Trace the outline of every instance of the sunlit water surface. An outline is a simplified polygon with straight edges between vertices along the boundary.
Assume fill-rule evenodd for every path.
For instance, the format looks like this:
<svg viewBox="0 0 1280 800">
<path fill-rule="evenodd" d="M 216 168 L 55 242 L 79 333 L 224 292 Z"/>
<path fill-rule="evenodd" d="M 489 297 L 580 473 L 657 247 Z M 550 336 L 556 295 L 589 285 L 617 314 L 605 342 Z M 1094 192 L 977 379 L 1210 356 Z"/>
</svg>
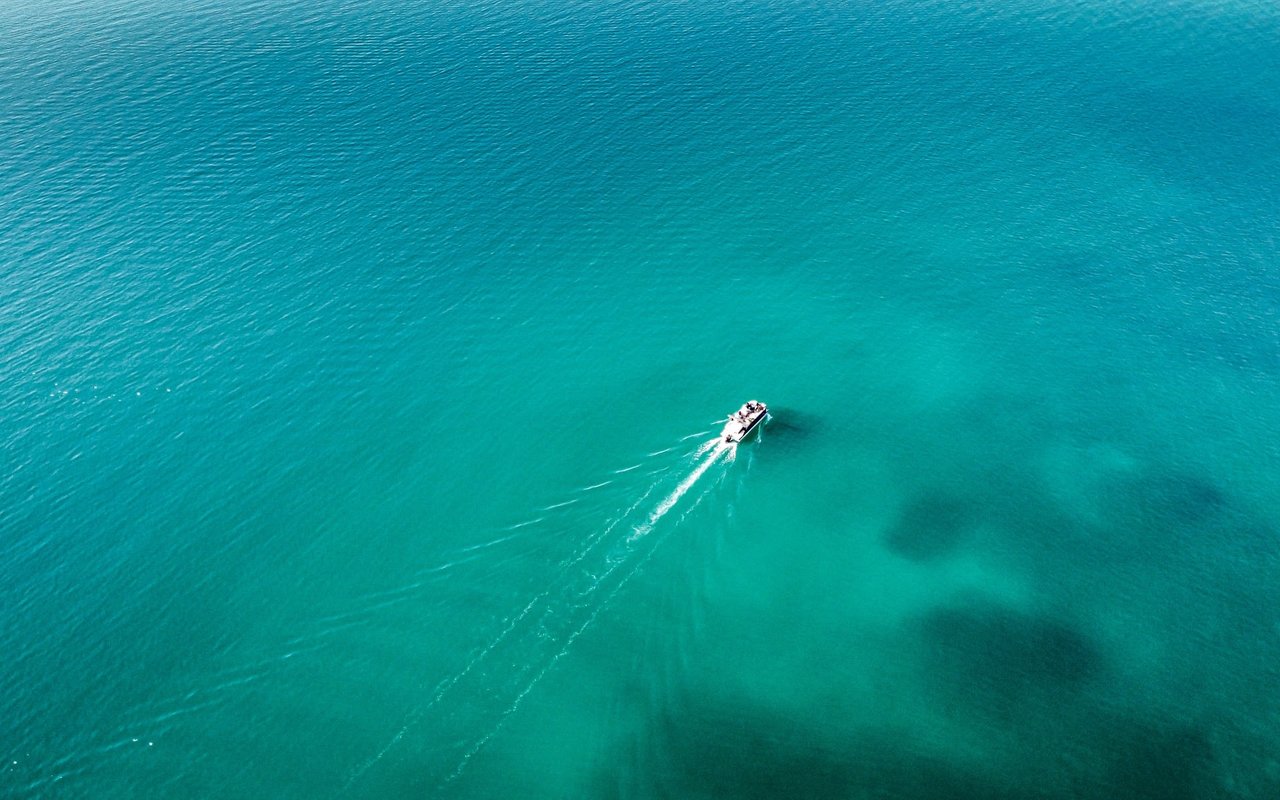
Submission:
<svg viewBox="0 0 1280 800">
<path fill-rule="evenodd" d="M 1280 795 L 1280 333 L 1277 224 L 1280 214 L 1280 11 L 1242 2 L 438 3 L 326 0 L 60 3 L 23 0 L 0 11 L 0 787 L 3 797 L 1059 798 L 1273 798 Z M 721 416 L 753 397 L 774 410 L 761 435 L 729 451 L 710 443 Z"/>
</svg>

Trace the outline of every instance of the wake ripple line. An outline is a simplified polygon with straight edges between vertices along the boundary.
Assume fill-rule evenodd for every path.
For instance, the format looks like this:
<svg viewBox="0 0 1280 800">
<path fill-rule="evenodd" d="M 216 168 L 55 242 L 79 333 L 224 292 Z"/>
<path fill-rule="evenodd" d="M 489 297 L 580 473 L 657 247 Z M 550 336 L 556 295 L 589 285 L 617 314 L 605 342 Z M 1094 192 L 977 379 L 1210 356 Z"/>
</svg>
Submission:
<svg viewBox="0 0 1280 800">
<path fill-rule="evenodd" d="M 262 679 L 270 670 L 266 668 L 300 655 L 322 649 L 318 643 L 296 650 L 298 645 L 311 643 L 360 624 L 371 614 L 404 601 L 424 584 L 424 576 L 444 571 L 479 557 L 468 556 L 418 571 L 415 580 L 404 585 L 372 593 L 360 599 L 367 604 L 354 610 L 331 615 L 314 620 L 319 629 L 287 640 L 288 652 L 222 670 L 206 676 L 205 681 L 227 678 L 211 685 L 198 686 L 182 695 L 134 707 L 133 713 L 149 707 L 153 710 L 148 718 L 131 720 L 114 728 L 110 734 L 117 736 L 129 731 L 165 723 L 169 720 L 220 704 L 226 691 Z M 554 585 L 537 595 L 515 616 L 498 636 L 481 650 L 459 673 L 437 684 L 432 698 L 376 756 L 358 770 L 343 788 L 348 788 L 401 739 L 409 729 L 463 679 L 525 619 L 533 609 L 553 591 Z M 104 745 L 91 745 L 45 762 L 37 767 L 37 774 L 45 773 L 45 777 L 37 778 L 28 789 L 66 778 L 78 770 L 47 775 L 52 771 L 97 757 L 137 740 L 129 737 Z M 637 500 L 599 533 L 589 538 L 580 551 L 561 563 L 554 582 L 582 560 L 653 492 L 656 482 Z M 497 539 L 457 550 L 459 556 L 486 549 L 516 538 L 519 534 L 512 533 Z M 542 522 L 544 516 L 506 527 L 509 533 Z M 541 509 L 548 511 L 575 504 L 579 500 L 575 498 Z M 577 490 L 583 492 L 610 485 L 614 480 L 608 480 Z M 644 462 L 612 472 L 620 474 L 638 469 Z M 648 454 L 652 456 L 670 452 L 673 447 Z M 14 764 L 9 762 L 0 773 L 12 771 Z M 208 698 L 190 705 L 182 705 L 202 696 Z M 680 438 L 684 441 L 704 433 L 699 432 Z M 661 468 L 648 474 L 659 474 L 668 468 Z"/>
<path fill-rule="evenodd" d="M 571 649 L 576 640 L 590 627 L 624 587 L 641 571 L 661 545 L 672 534 L 668 532 L 657 540 L 653 545 L 606 595 L 582 624 L 569 635 L 564 644 L 521 691 L 506 710 L 502 712 L 496 725 L 473 744 L 463 756 L 452 773 L 437 788 L 442 789 L 459 778 L 472 758 L 482 750 L 505 726 L 510 717 L 516 713 L 525 699 L 541 681 Z M 709 468 L 727 448 L 721 447 L 670 494 L 650 517 L 649 530 L 656 521 L 662 518 Z M 614 562 L 582 596 L 589 598 L 600 585 L 626 561 L 622 559 Z M 679 521 L 681 522 L 703 500 L 704 492 Z M 640 537 L 633 536 L 627 540 L 631 543 Z"/>
<path fill-rule="evenodd" d="M 417 725 L 448 693 L 455 686 L 474 670 L 491 652 L 495 650 L 541 601 L 547 598 L 558 584 L 558 580 L 589 555 L 591 551 L 650 495 L 655 487 L 651 485 L 639 500 L 620 514 L 598 534 L 588 539 L 581 550 L 560 564 L 560 568 L 549 587 L 533 597 L 519 613 L 514 616 L 497 636 L 477 652 L 459 672 L 437 684 L 432 697 L 426 704 L 412 712 L 408 720 L 383 748 L 359 767 L 348 779 L 341 789 L 344 793 L 350 790 L 368 771 L 400 742 L 410 729 Z"/>
<path fill-rule="evenodd" d="M 679 501 L 720 457 L 724 452 L 732 452 L 732 446 L 714 439 L 711 444 L 717 445 L 698 467 L 683 480 L 650 514 L 646 522 L 635 529 L 628 541 L 633 541 L 651 532 L 653 528 Z"/>
</svg>

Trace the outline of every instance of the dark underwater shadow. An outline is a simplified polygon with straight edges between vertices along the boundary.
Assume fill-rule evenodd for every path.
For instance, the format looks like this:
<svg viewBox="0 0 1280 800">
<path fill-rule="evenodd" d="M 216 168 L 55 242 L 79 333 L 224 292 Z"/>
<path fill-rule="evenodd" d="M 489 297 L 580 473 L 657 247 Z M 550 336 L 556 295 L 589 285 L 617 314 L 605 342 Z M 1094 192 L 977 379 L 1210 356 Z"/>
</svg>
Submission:
<svg viewBox="0 0 1280 800">
<path fill-rule="evenodd" d="M 917 562 L 927 562 L 949 555 L 969 540 L 974 526 L 980 519 L 980 502 L 976 499 L 945 491 L 934 491 L 920 494 L 906 503 L 897 519 L 885 532 L 883 542 L 890 551 L 903 558 Z"/>
<path fill-rule="evenodd" d="M 771 406 L 769 416 L 766 425 L 766 433 L 771 438 L 776 437 L 783 438 L 789 441 L 801 441 L 817 437 L 821 427 L 822 417 L 791 407 Z"/>
<path fill-rule="evenodd" d="M 595 782 L 593 797 L 651 797 L 820 800 L 851 797 L 896 798 L 903 800 L 1031 800 L 1043 795 L 1009 788 L 997 775 L 982 775 L 966 765 L 920 752 L 910 740 L 883 733 L 864 732 L 847 739 L 832 736 L 819 721 L 719 695 L 709 694 L 687 699 L 677 711 L 655 721 L 646 738 L 656 737 L 663 745 L 662 770 L 646 773 L 643 787 L 621 788 L 611 769 L 602 765 Z"/>
<path fill-rule="evenodd" d="M 1228 498 L 1224 490 L 1205 475 L 1174 468 L 1148 470 L 1136 479 L 1119 486 L 1122 497 L 1142 517 L 1158 524 L 1197 524 L 1209 521 L 1228 508 Z"/>
<path fill-rule="evenodd" d="M 765 799 L 873 798 L 877 800 L 1079 800 L 1083 798 L 1123 798 L 1135 800 L 1242 800 L 1247 796 L 1225 788 L 1210 727 L 1093 710 L 1081 721 L 1065 724 L 1054 718 L 1043 719 L 1040 732 L 1049 741 L 1027 742 L 1025 758 L 1032 767 L 1018 777 L 999 762 L 985 767 L 967 757 L 951 758 L 908 732 L 895 728 L 862 728 L 843 732 L 826 717 L 787 712 L 778 706 L 710 687 L 704 692 L 686 694 L 675 707 L 655 717 L 639 738 L 654 751 L 640 758 L 636 742 L 620 744 L 630 757 L 617 752 L 596 767 L 589 796 L 604 798 L 640 797 Z M 1044 753 L 1045 763 L 1035 767 L 1035 753 Z M 1054 757 L 1070 751 L 1070 758 Z"/>
<path fill-rule="evenodd" d="M 1100 648 L 1091 638 L 1069 622 L 1051 616 L 1027 612 L 982 600 L 963 600 L 953 604 L 934 608 L 917 619 L 914 631 L 922 645 L 925 682 L 942 702 L 967 709 L 966 713 L 989 715 L 1005 720 L 1052 712 L 1058 704 L 1076 702 L 1089 684 L 1106 673 L 1106 661 Z"/>
<path fill-rule="evenodd" d="M 1082 800 L 1087 797 L 1138 800 L 1261 800 L 1280 784 L 1275 778 L 1241 776 L 1249 790 L 1227 784 L 1217 729 L 1205 724 L 1116 711 L 1102 704 L 1086 703 L 1073 714 L 1041 716 L 1011 761 L 975 761 L 966 746 L 951 758 L 925 730 L 916 734 L 890 722 L 881 727 L 847 728 L 830 718 L 838 710 L 786 709 L 773 698 L 753 698 L 715 684 L 686 688 L 665 711 L 654 715 L 636 739 L 625 739 L 595 767 L 588 796 L 603 798 L 649 797 L 762 800 L 778 798 L 873 798 L 877 800 Z M 1002 626 L 1029 629 L 1031 633 L 1013 631 L 1023 645 L 1047 642 L 1055 654 L 1063 652 L 1053 641 L 1074 636 L 1051 630 L 1053 623 L 1022 621 Z M 1092 669 L 1076 661 L 1062 668 L 1041 666 L 1050 682 L 1071 682 Z"/>
<path fill-rule="evenodd" d="M 1188 725 L 1160 726 L 1130 723 L 1123 726 L 1121 734 L 1109 737 L 1113 759 L 1105 775 L 1116 796 L 1138 800 L 1202 800 L 1230 797 L 1215 781 L 1215 753 L 1207 729 Z"/>
<path fill-rule="evenodd" d="M 1244 513 L 1227 491 L 1206 475 L 1181 465 L 1152 464 L 1137 474 L 1120 476 L 1100 489 L 1100 498 L 1104 516 L 1103 523 L 1108 539 L 1116 549 L 1116 555 L 1148 562 L 1171 563 L 1198 556 L 1206 542 L 1219 537 L 1214 532 L 1225 526 L 1231 526 Z"/>
<path fill-rule="evenodd" d="M 767 455 L 770 461 L 787 457 L 793 457 L 812 450 L 825 444 L 827 440 L 820 435 L 822 428 L 822 417 L 794 408 L 771 406 L 768 418 L 760 429 L 739 446 L 756 450 L 762 456 Z"/>
</svg>

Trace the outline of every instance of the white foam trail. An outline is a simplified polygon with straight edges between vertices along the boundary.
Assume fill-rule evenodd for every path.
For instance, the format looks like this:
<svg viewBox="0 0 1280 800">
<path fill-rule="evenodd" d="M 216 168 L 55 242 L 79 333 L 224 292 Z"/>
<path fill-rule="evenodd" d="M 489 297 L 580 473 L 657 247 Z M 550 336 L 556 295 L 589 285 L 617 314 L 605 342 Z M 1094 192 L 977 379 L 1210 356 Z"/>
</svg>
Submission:
<svg viewBox="0 0 1280 800">
<path fill-rule="evenodd" d="M 125 713 L 136 717 L 117 728 L 117 732 L 153 721 L 155 716 L 164 714 L 166 710 L 190 702 L 198 697 L 211 695 L 258 680 L 268 674 L 272 668 L 298 655 L 322 649 L 323 644 L 315 644 L 309 647 L 292 649 L 280 655 L 275 655 L 201 676 L 204 684 L 165 699 L 138 704 Z M 286 647 L 296 646 L 300 641 L 285 642 Z M 147 715 L 145 719 L 136 719 L 137 714 Z"/>
<path fill-rule="evenodd" d="M 503 536 L 489 541 L 471 545 L 461 548 L 456 552 L 463 553 L 467 553 L 489 548 L 508 541 L 518 538 L 516 533 L 511 535 Z"/>
<path fill-rule="evenodd" d="M 575 498 L 569 500 L 543 507 L 542 511 L 550 511 L 568 506 L 579 502 L 579 499 Z"/>
<path fill-rule="evenodd" d="M 642 496 L 601 531 L 588 539 L 579 551 L 560 563 L 560 570 L 547 588 L 532 598 L 521 610 L 508 620 L 504 628 L 487 644 L 475 651 L 461 670 L 436 684 L 430 699 L 423 705 L 411 712 L 403 725 L 379 751 L 360 765 L 346 780 L 342 792 L 347 792 L 378 762 L 459 683 L 478 667 L 555 589 L 560 588 L 559 581 L 586 558 L 619 524 L 630 516 L 649 496 L 658 485 L 655 481 Z M 710 467 L 725 448 L 718 437 L 697 448 L 695 458 L 720 443 L 718 449 L 695 469 L 649 516 L 642 528 L 647 533 L 689 490 Z M 585 625 L 572 634 L 561 651 L 520 695 L 517 705 L 600 612 L 602 606 L 595 609 Z M 600 581 L 607 577 L 625 561 L 610 558 L 611 565 L 589 589 L 587 595 L 593 594 Z M 616 475 L 630 472 L 644 466 L 644 461 L 633 465 L 611 471 Z M 509 531 L 542 522 L 545 516 L 505 528 Z M 579 490 L 584 492 L 614 483 L 612 479 Z M 498 731 L 494 730 L 476 745 L 473 751 L 477 751 Z M 544 512 L 577 502 L 577 499 L 544 508 Z M 676 450 L 674 446 L 648 454 L 652 457 Z M 626 582 L 644 562 L 647 557 L 623 578 Z M 645 474 L 656 475 L 665 472 L 670 467 L 662 467 Z M 603 603 L 608 603 L 621 586 L 614 587 Z M 703 435 L 707 430 L 683 437 L 680 441 Z M 639 536 L 634 533 L 625 541 L 630 542 Z M 503 718 L 515 711 L 514 706 Z"/>
<path fill-rule="evenodd" d="M 705 442 L 696 449 L 693 454 L 694 457 L 699 457 L 707 452 L 718 444 L 725 444 L 720 437 L 716 437 Z"/>
<path fill-rule="evenodd" d="M 509 719 L 520 707 L 525 699 L 541 681 L 571 649 L 576 640 L 591 626 L 624 586 L 629 583 L 651 558 L 666 537 L 664 536 L 630 569 L 596 606 L 581 625 L 571 632 L 560 648 L 521 690 L 509 706 L 501 714 L 497 722 L 488 732 L 473 743 L 464 754 L 451 774 L 440 785 L 441 789 L 459 778 L 472 758 L 478 753 L 502 730 Z M 733 451 L 734 445 L 721 442 L 717 439 L 710 444 L 722 444 L 705 460 L 651 513 L 646 526 L 650 530 L 657 521 L 667 514 L 709 468 L 724 451 Z M 589 598 L 603 582 L 626 561 L 622 559 L 613 562 L 609 568 L 595 580 L 585 594 Z M 693 508 L 703 500 L 705 493 L 695 500 Z M 639 536 L 633 535 L 628 541 L 633 541 Z"/>
<path fill-rule="evenodd" d="M 396 605 L 407 599 L 406 593 L 421 585 L 420 581 L 397 595 L 389 596 L 376 603 L 371 600 L 357 610 L 329 616 L 317 620 L 315 624 L 320 626 L 318 630 L 289 640 L 288 644 L 294 644 L 329 636 L 336 632 L 360 625 L 369 614 L 378 610 Z"/>
<path fill-rule="evenodd" d="M 412 728 L 460 682 L 465 678 L 498 647 L 541 601 L 545 600 L 557 586 L 557 581 L 588 556 L 595 547 L 642 503 L 654 491 L 652 485 L 635 503 L 620 514 L 598 534 L 589 538 L 582 549 L 560 564 L 560 570 L 550 586 L 529 600 L 525 607 L 511 618 L 501 632 L 473 655 L 460 671 L 438 683 L 432 693 L 432 697 L 424 705 L 410 713 L 409 718 L 389 741 L 374 755 L 361 764 L 351 775 L 343 786 L 343 792 L 349 791 L 368 771 L 400 742 L 407 733 Z"/>
<path fill-rule="evenodd" d="M 504 529 L 508 531 L 516 530 L 522 528 L 535 524 L 544 520 L 544 517 L 540 517 L 512 525 Z"/>
<path fill-rule="evenodd" d="M 666 515 L 719 458 L 722 454 L 733 449 L 731 444 L 715 439 L 706 446 L 712 450 L 709 455 L 665 498 L 655 508 L 644 523 L 635 528 L 628 541 L 634 541 L 648 534 L 662 517 Z"/>
<path fill-rule="evenodd" d="M 323 644 L 315 642 L 366 622 L 371 615 L 409 599 L 426 584 L 425 577 L 441 573 L 479 558 L 478 552 L 518 538 L 523 534 L 509 533 L 546 521 L 545 515 L 506 527 L 508 535 L 456 550 L 465 557 L 417 570 L 411 582 L 359 597 L 360 608 L 320 618 L 313 622 L 319 628 L 286 641 L 287 652 L 204 676 L 206 683 L 177 696 L 133 708 L 132 713 L 151 708 L 150 716 L 120 724 L 113 732 L 116 736 L 128 730 L 168 725 L 169 721 L 225 703 L 230 690 L 261 680 L 271 672 L 271 668 L 297 656 L 322 649 Z M 461 671 L 437 683 L 427 704 L 409 717 L 409 721 L 380 752 L 358 769 L 345 786 L 349 787 L 401 740 L 408 730 L 502 643 L 559 585 L 554 583 L 533 598 L 506 625 L 494 640 L 478 650 Z M 561 562 L 557 581 L 585 559 L 620 523 L 629 517 L 657 488 L 654 482 L 637 501 L 596 534 L 587 539 L 580 550 Z M 715 456 L 704 462 L 652 512 L 641 529 L 648 533 L 715 461 Z M 79 750 L 45 763 L 42 772 L 80 762 L 135 741 L 128 738 Z M 65 772 L 35 780 L 29 789 L 60 780 L 74 773 Z M 601 581 L 626 562 L 625 558 L 611 559 Z M 542 508 L 544 513 L 580 502 L 579 497 Z M 614 475 L 629 473 L 646 465 L 644 461 L 612 471 Z M 613 478 L 576 490 L 586 492 L 614 484 Z M 700 456 L 717 443 L 714 439 L 698 447 L 693 456 Z M 680 437 L 680 443 L 707 434 L 705 430 Z M 678 449 L 674 446 L 649 453 L 650 458 Z M 645 474 L 658 475 L 672 468 L 666 465 Z M 565 649 L 582 632 L 584 625 L 566 642 Z M 606 605 L 620 587 L 615 587 L 604 601 Z M 549 668 L 550 664 L 535 678 L 535 684 Z M 586 625 L 600 612 L 596 608 Z M 594 594 L 598 582 L 586 594 Z"/>
<path fill-rule="evenodd" d="M 479 559 L 479 555 L 465 558 L 457 559 L 433 566 L 424 568 L 414 573 L 415 577 L 419 577 L 444 572 L 461 565 Z"/>
<path fill-rule="evenodd" d="M 169 720 L 222 704 L 226 699 L 223 695 L 227 690 L 256 681 L 268 674 L 269 670 L 263 668 L 289 659 L 296 655 L 320 649 L 316 646 L 290 652 L 205 676 L 205 681 L 227 678 L 219 683 L 201 686 L 163 700 L 140 704 L 129 711 L 134 718 L 115 727 L 108 736 L 118 736 L 128 731 L 149 730 L 147 735 L 154 738 L 167 729 Z M 103 745 L 87 744 L 63 756 L 41 762 L 35 768 L 37 772 L 48 772 L 73 764 L 84 764 L 94 758 L 119 748 L 122 744 L 137 741 L 137 737 Z M 36 781 L 32 787 L 61 778 L 73 773 L 65 773 L 60 776 L 47 776 Z M 73 772 L 83 771 L 88 766 L 79 766 Z M 138 717 L 138 712 L 144 712 L 148 716 Z"/>
<path fill-rule="evenodd" d="M 159 724 L 171 719 L 189 714 L 205 709 L 214 707 L 220 705 L 224 702 L 224 698 L 217 698 L 190 706 L 179 708 L 157 716 L 148 722 L 149 725 Z M 228 688 L 235 684 L 226 684 L 224 688 Z M 237 682 L 242 683 L 248 682 L 248 679 Z"/>
</svg>

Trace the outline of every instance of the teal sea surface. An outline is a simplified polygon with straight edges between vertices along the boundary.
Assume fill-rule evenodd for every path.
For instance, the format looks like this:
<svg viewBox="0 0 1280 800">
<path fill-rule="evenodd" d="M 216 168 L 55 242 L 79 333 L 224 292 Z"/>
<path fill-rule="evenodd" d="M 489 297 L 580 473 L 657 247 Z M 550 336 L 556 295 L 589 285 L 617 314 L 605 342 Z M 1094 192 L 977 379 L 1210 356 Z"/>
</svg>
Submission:
<svg viewBox="0 0 1280 800">
<path fill-rule="evenodd" d="M 1280 782 L 1280 5 L 1248 0 L 801 1 L 13 0 L 0 14 L 0 798 L 742 798 L 1275 800 Z M 771 406 L 762 434 L 730 449 L 713 442 L 724 416 L 750 398 Z"/>
</svg>

